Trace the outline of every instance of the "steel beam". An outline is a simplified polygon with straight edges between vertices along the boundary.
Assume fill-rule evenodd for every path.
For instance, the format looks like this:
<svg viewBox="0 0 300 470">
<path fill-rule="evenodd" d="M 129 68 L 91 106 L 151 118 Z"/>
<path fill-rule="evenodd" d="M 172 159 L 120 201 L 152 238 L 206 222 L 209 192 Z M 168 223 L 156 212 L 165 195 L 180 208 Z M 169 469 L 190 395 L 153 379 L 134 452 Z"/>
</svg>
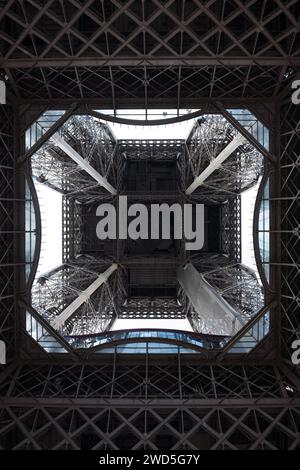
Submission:
<svg viewBox="0 0 300 470">
<path fill-rule="evenodd" d="M 177 274 L 177 279 L 192 303 L 195 310 L 204 323 L 210 334 L 223 335 L 230 335 L 234 334 L 240 329 L 242 325 L 240 317 L 240 312 L 236 311 L 220 294 L 215 288 L 209 285 L 201 274 L 195 269 L 193 265 L 189 263 L 183 268 L 179 268 Z"/>
<path fill-rule="evenodd" d="M 243 135 L 262 155 L 267 158 L 274 164 L 276 160 L 269 150 L 268 150 L 262 145 L 260 143 L 242 124 L 238 122 L 235 118 L 230 112 L 226 110 L 220 102 L 213 104 L 219 112 L 237 129 L 239 133 Z"/>
<path fill-rule="evenodd" d="M 67 319 L 71 317 L 82 304 L 89 300 L 92 295 L 102 284 L 106 282 L 111 274 L 116 270 L 118 266 L 114 263 L 103 273 L 99 275 L 99 276 L 89 287 L 79 294 L 79 296 L 53 320 L 52 325 L 55 329 L 61 328 L 65 323 Z"/>
<path fill-rule="evenodd" d="M 219 168 L 222 164 L 239 146 L 243 144 L 247 140 L 241 134 L 237 134 L 233 139 L 220 153 L 201 173 L 186 190 L 185 192 L 188 196 L 195 191 L 213 172 Z"/>
<path fill-rule="evenodd" d="M 102 176 L 83 158 L 62 138 L 56 133 L 51 138 L 55 144 L 62 150 L 85 171 L 102 186 L 113 195 L 117 194 L 117 190 L 107 181 L 107 179 Z"/>
<path fill-rule="evenodd" d="M 187 57 L 183 56 L 155 57 L 141 55 L 134 57 L 113 57 L 109 56 L 103 57 L 77 57 L 71 56 L 62 58 L 58 57 L 52 58 L 22 58 L 4 59 L 0 60 L 0 67 L 10 69 L 20 68 L 25 69 L 30 69 L 42 67 L 47 68 L 51 67 L 60 68 L 72 67 L 113 66 L 119 66 L 123 67 L 134 66 L 192 66 L 254 66 L 292 66 L 296 67 L 300 66 L 300 58 L 292 56 L 279 57 L 273 56 L 262 57 L 253 55 L 248 57 L 225 56 L 193 56 Z"/>
<path fill-rule="evenodd" d="M 73 115 L 75 111 L 78 107 L 77 103 L 73 103 L 69 108 L 43 135 L 39 138 L 35 144 L 22 155 L 17 159 L 20 164 L 25 162 L 27 160 L 42 147 L 43 144 L 52 137 L 52 136 L 69 118 L 69 117 Z"/>
</svg>

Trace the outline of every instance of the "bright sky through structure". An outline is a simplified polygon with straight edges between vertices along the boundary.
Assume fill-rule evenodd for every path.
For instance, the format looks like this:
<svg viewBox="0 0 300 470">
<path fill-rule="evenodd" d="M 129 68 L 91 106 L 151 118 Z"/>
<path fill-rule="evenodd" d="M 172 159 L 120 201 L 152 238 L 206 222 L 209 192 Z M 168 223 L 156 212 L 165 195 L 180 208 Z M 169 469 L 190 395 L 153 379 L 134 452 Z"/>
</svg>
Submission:
<svg viewBox="0 0 300 470">
<path fill-rule="evenodd" d="M 148 328 L 172 329 L 188 331 L 193 331 L 192 327 L 187 319 L 117 319 L 114 323 L 111 329 L 113 331 L 125 329 L 139 329 Z"/>
<path fill-rule="evenodd" d="M 61 193 L 50 188 L 46 185 L 34 180 L 35 186 L 37 192 L 41 214 L 42 236 L 41 251 L 37 273 L 37 277 L 54 268 L 62 263 L 62 197 Z"/>
<path fill-rule="evenodd" d="M 255 271 L 258 279 L 260 282 L 260 278 L 258 274 L 257 267 L 254 254 L 253 237 L 253 217 L 255 202 L 257 194 L 258 189 L 261 179 L 260 179 L 257 184 L 242 193 L 241 198 L 241 260 L 243 264 Z"/>
<path fill-rule="evenodd" d="M 35 181 L 35 185 L 38 193 L 42 220 L 42 238 L 41 255 L 38 268 L 37 277 L 62 263 L 62 194 L 42 184 Z M 186 139 L 194 124 L 194 119 L 179 123 L 156 126 L 134 126 L 107 122 L 116 139 Z M 241 199 L 242 263 L 257 272 L 254 255 L 252 230 L 254 205 L 258 187 L 259 183 L 243 193 Z M 172 319 L 117 319 L 111 330 L 126 329 L 157 328 L 193 331 L 188 320 Z M 176 116 L 176 110 L 153 110 L 147 118 L 158 119 L 169 118 Z M 143 111 L 132 110 L 122 110 L 117 116 L 129 119 L 146 119 Z M 186 114 L 186 110 L 182 110 L 182 114 Z M 110 111 L 104 112 L 111 115 Z"/>
</svg>

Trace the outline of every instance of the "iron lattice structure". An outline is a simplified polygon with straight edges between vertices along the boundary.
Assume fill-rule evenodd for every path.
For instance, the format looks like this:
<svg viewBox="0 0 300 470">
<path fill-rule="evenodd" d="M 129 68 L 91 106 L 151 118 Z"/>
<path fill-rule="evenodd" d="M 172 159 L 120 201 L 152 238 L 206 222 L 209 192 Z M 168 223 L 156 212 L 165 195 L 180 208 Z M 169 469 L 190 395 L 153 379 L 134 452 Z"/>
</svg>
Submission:
<svg viewBox="0 0 300 470">
<path fill-rule="evenodd" d="M 62 150 L 55 143 L 50 140 L 43 145 L 32 157 L 31 162 L 33 176 L 39 181 L 46 184 L 71 198 L 72 197 L 81 202 L 88 202 L 97 199 L 104 199 L 106 192 L 92 176 L 88 174 Z M 116 184 L 116 177 L 113 164 L 115 141 L 108 127 L 101 123 L 90 117 L 81 118 L 74 116 L 68 120 L 60 130 L 61 137 L 94 169 L 102 176 Z"/>
<path fill-rule="evenodd" d="M 84 243 L 83 226 L 84 221 L 83 204 L 81 203 L 73 197 L 62 197 L 62 219 L 63 223 L 62 228 L 62 251 L 63 257 L 62 261 L 66 262 L 70 259 L 74 259 L 83 252 Z"/>
<path fill-rule="evenodd" d="M 119 356 L 107 360 L 105 364 L 78 366 L 80 365 L 25 366 L 10 370 L 1 385 L 1 394 L 5 399 L 5 405 L 1 410 L 2 429 L 0 441 L 1 448 L 20 449 L 55 449 L 60 450 L 83 449 L 105 450 L 128 449 L 142 450 L 146 449 L 187 450 L 210 449 L 214 450 L 253 449 L 266 450 L 299 448 L 299 395 L 291 391 L 295 386 L 282 369 L 271 365 L 199 366 L 195 360 L 173 357 L 166 365 L 150 357 L 145 357 L 137 363 L 124 363 Z"/>
<path fill-rule="evenodd" d="M 244 4 L 241 0 L 225 1 L 223 6 L 218 0 L 212 0 L 206 5 L 197 0 L 189 0 L 183 3 L 173 0 L 164 3 L 158 0 L 140 4 L 133 0 L 122 3 L 117 0 L 110 0 L 101 6 L 92 0 L 83 4 L 76 0 L 69 0 L 60 5 L 53 2 L 43 4 L 36 0 L 31 0 L 24 7 L 16 1 L 2 2 L 1 20 L 6 34 L 2 33 L 3 48 L 0 67 L 7 70 L 12 88 L 19 98 L 32 101 L 73 102 L 74 99 L 96 101 L 104 108 L 127 107 L 129 99 L 137 108 L 160 107 L 162 102 L 175 107 L 198 107 L 198 100 L 203 98 L 271 98 L 278 95 L 299 63 L 299 52 L 297 42 L 299 5 L 296 0 L 287 3 L 275 0 L 262 5 L 251 1 Z"/>
<path fill-rule="evenodd" d="M 225 301 L 234 308 L 237 314 L 233 329 L 237 328 L 236 323 L 244 325 L 262 309 L 264 305 L 264 298 L 263 291 L 254 272 L 240 264 L 232 264 L 226 257 L 220 259 L 220 256 L 208 256 L 198 260 L 197 268 L 202 274 L 203 278 L 211 287 L 215 288 Z M 225 328 L 230 329 L 230 325 L 226 325 L 227 319 L 225 319 L 216 326 L 217 319 L 212 318 L 209 320 L 202 318 L 201 313 L 196 311 L 191 301 L 186 294 L 183 288 L 180 286 L 178 294 L 181 303 L 187 314 L 187 317 L 192 326 L 194 331 L 206 334 L 214 334 L 217 328 L 221 331 Z M 221 267 L 218 263 L 221 262 Z"/>
<path fill-rule="evenodd" d="M 221 219 L 220 223 L 221 227 L 220 229 L 221 239 L 221 252 L 227 255 L 231 259 L 240 262 L 241 260 L 241 196 L 236 196 L 233 198 L 231 197 L 221 205 Z"/>
<path fill-rule="evenodd" d="M 244 321 L 248 320 L 263 307 L 264 303 L 263 291 L 254 272 L 242 265 L 238 264 L 232 264 L 225 267 L 218 267 L 214 270 L 205 272 L 203 276 L 206 281 L 212 286 L 216 288 L 227 302 L 236 308 L 238 312 L 241 312 L 241 316 Z"/>
<path fill-rule="evenodd" d="M 231 155 L 202 182 L 200 187 L 196 189 L 195 193 L 201 200 L 213 202 L 225 201 L 229 198 L 239 194 L 253 185 L 257 182 L 262 173 L 263 162 L 263 158 L 256 148 L 252 147 L 249 143 L 244 141 L 233 151 Z M 230 142 L 234 140 L 238 133 L 235 127 L 221 115 L 214 115 L 204 116 L 196 122 L 187 141 L 188 174 L 186 180 L 190 183 L 206 169 L 209 165 L 213 163 Z"/>
<path fill-rule="evenodd" d="M 106 269 L 108 265 L 96 259 L 87 256 L 83 256 L 76 259 L 73 263 L 69 261 L 68 263 L 38 278 L 35 283 L 32 290 L 32 306 L 51 324 L 60 313 L 69 305 L 86 289 L 96 280 L 100 273 Z M 117 314 L 117 278 L 114 276 L 103 284 L 83 303 L 78 307 L 70 318 L 68 318 L 62 327 L 61 332 L 64 335 L 76 335 L 91 334 L 104 331 L 112 324 Z"/>
<path fill-rule="evenodd" d="M 1 369 L 1 449 L 151 448 L 196 449 L 299 449 L 299 368 L 291 363 L 291 342 L 299 337 L 299 222 L 299 108 L 290 102 L 290 86 L 300 64 L 298 40 L 299 30 L 299 2 L 274 0 L 266 2 L 233 0 L 201 2 L 197 0 L 143 2 L 110 0 L 105 2 L 68 0 L 64 2 L 30 0 L 26 2 L 10 1 L 0 3 L 1 38 L 0 69 L 7 78 L 9 104 L 0 107 L 1 209 L 1 287 L 0 336 L 6 345 L 8 365 Z M 28 301 L 30 285 L 26 286 L 22 267 L 26 264 L 24 245 L 24 178 L 27 160 L 73 114 L 80 111 L 85 115 L 92 109 L 111 109 L 117 118 L 118 109 L 127 108 L 131 106 L 146 110 L 163 107 L 175 109 L 178 115 L 181 108 L 202 109 L 204 114 L 211 110 L 229 117 L 226 108 L 245 107 L 268 126 L 270 133 L 270 149 L 263 152 L 270 178 L 270 255 L 271 275 L 265 288 L 268 299 L 274 299 L 272 313 L 276 319 L 267 338 L 249 354 L 233 357 L 222 353 L 212 359 L 208 354 L 171 357 L 142 357 L 129 359 L 119 355 L 94 358 L 95 364 L 71 353 L 67 360 L 44 352 L 24 335 L 22 316 L 25 307 L 18 299 Z M 38 143 L 25 151 L 25 130 L 49 109 L 64 109 L 66 113 L 50 126 L 44 122 Z M 263 268 L 256 246 L 256 252 L 261 272 Z M 143 265 L 145 258 L 141 258 L 135 262 Z M 28 365 L 34 356 L 36 365 Z M 212 260 L 204 263 L 208 269 Z"/>
<path fill-rule="evenodd" d="M 281 280 L 281 294 L 282 332 L 281 341 L 282 353 L 286 361 L 289 363 L 290 357 L 290 344 L 295 340 L 299 339 L 299 320 L 298 316 L 299 308 L 299 290 L 297 286 L 299 285 L 299 243 L 300 237 L 298 213 L 299 215 L 299 187 L 298 183 L 299 175 L 299 125 L 300 117 L 298 108 L 288 102 L 281 107 L 280 124 L 280 182 L 281 196 L 275 204 L 279 205 L 281 225 L 280 242 L 280 248 L 281 258 L 278 253 L 273 263 L 280 266 Z"/>
<path fill-rule="evenodd" d="M 137 297 L 126 300 L 123 306 L 122 305 L 118 314 L 118 318 L 135 319 L 141 319 L 145 318 L 150 319 L 182 319 L 186 318 L 186 312 L 180 303 L 179 303 L 177 298 L 155 298 Z"/>
<path fill-rule="evenodd" d="M 15 326 L 14 321 L 16 309 L 15 295 L 16 277 L 15 267 L 16 263 L 14 244 L 18 236 L 15 232 L 15 211 L 16 207 L 15 200 L 16 196 L 15 157 L 14 130 L 14 116 L 12 106 L 0 106 L 0 156 L 1 160 L 0 164 L 1 178 L 1 197 L 0 201 L 1 213 L 0 219 L 1 223 L 0 231 L 1 245 L 1 279 L 0 300 L 1 304 L 0 327 L 0 339 L 5 342 L 8 357 L 13 358 L 15 351 Z"/>
</svg>

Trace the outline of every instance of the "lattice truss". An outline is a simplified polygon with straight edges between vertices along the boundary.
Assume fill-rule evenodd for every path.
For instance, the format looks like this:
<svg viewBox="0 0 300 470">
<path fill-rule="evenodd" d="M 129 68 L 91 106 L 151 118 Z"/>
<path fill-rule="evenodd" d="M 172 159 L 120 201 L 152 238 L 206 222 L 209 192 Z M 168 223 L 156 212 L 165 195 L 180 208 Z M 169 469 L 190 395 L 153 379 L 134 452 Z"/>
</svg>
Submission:
<svg viewBox="0 0 300 470">
<path fill-rule="evenodd" d="M 58 99 L 91 98 L 99 99 L 111 110 L 130 99 L 147 109 L 150 104 L 161 104 L 162 100 L 172 100 L 176 107 L 190 106 L 201 97 L 272 97 L 278 93 L 299 64 L 298 25 L 299 4 L 297 0 L 286 2 L 271 0 L 267 2 L 233 0 L 214 0 L 204 3 L 199 0 L 169 1 L 152 0 L 147 2 L 108 0 L 100 4 L 95 0 L 84 2 L 77 0 L 67 0 L 63 2 L 34 0 L 23 2 L 12 0 L 1 3 L 2 9 L 0 13 L 2 45 L 0 59 L 0 67 L 6 70 L 12 92 L 19 98 L 33 99 L 52 98 Z"/>
<path fill-rule="evenodd" d="M 239 264 L 235 264 L 220 268 L 218 267 L 214 270 L 204 273 L 203 277 L 209 284 L 217 289 L 225 300 L 235 308 L 240 313 L 243 323 L 248 320 L 264 306 L 264 298 L 262 289 L 254 272 L 243 265 Z"/>
<path fill-rule="evenodd" d="M 69 261 L 60 267 L 38 278 L 35 283 L 32 289 L 32 305 L 48 322 L 56 327 L 55 320 L 73 302 L 91 285 L 108 266 L 104 262 L 86 255 L 78 258 L 73 262 Z M 60 332 L 64 335 L 73 335 L 90 334 L 105 331 L 113 322 L 116 316 L 117 288 L 117 276 L 113 274 L 90 295 L 87 295 L 72 313 L 59 328 Z"/>
<path fill-rule="evenodd" d="M 123 189 L 125 181 L 126 162 L 134 161 L 169 162 L 176 162 L 184 156 L 185 141 L 181 139 L 147 139 L 143 140 L 139 139 L 121 139 L 117 141 L 117 160 L 120 167 L 119 178 L 119 187 Z M 145 194 L 145 198 L 148 198 L 152 196 Z"/>
<path fill-rule="evenodd" d="M 256 183 L 263 170 L 263 156 L 249 142 L 243 139 L 241 143 L 229 153 L 228 157 L 220 163 L 215 166 L 213 170 L 201 183 L 195 190 L 195 194 L 199 197 L 212 202 L 216 202 L 224 201 L 229 197 L 239 194 Z M 185 178 L 191 184 L 195 178 L 201 176 L 208 167 L 214 164 L 218 161 L 218 157 L 237 136 L 238 132 L 222 115 L 206 115 L 197 120 L 187 141 L 187 156 L 189 163 L 187 170 L 189 175 Z"/>
<path fill-rule="evenodd" d="M 0 241 L 1 247 L 0 264 L 0 340 L 5 341 L 7 352 L 7 356 L 10 360 L 14 354 L 15 344 L 15 325 L 14 321 L 15 315 L 15 275 L 13 267 L 15 263 L 14 238 L 15 228 L 14 218 L 15 208 L 15 181 L 14 131 L 14 121 L 13 110 L 9 105 L 4 106 L 0 105 Z"/>
<path fill-rule="evenodd" d="M 222 297 L 236 312 L 236 319 L 233 327 L 236 331 L 244 325 L 264 307 L 264 296 L 262 288 L 254 272 L 243 265 L 239 264 L 231 264 L 226 256 L 218 255 L 200 255 L 195 260 L 195 266 L 202 274 L 205 281 L 211 286 L 216 289 Z M 178 298 L 185 311 L 194 331 L 203 334 L 213 334 L 216 320 L 213 317 L 210 321 L 201 317 L 201 313 L 196 311 L 191 301 L 186 294 L 185 290 L 180 286 L 178 290 Z M 227 320 L 224 320 L 224 327 Z"/>
<path fill-rule="evenodd" d="M 221 249 L 221 253 L 228 255 L 229 258 L 238 262 L 242 261 L 241 260 L 241 197 L 239 195 L 233 198 L 229 198 L 225 203 L 221 204 L 220 225 Z"/>
<path fill-rule="evenodd" d="M 118 318 L 135 319 L 141 319 L 145 318 L 156 319 L 183 319 L 187 316 L 183 307 L 176 298 L 168 297 L 160 298 L 134 297 L 126 300 L 124 304 L 120 308 Z"/>
<path fill-rule="evenodd" d="M 63 262 L 66 262 L 70 259 L 74 259 L 82 253 L 84 244 L 83 223 L 83 204 L 78 201 L 73 197 L 62 197 L 62 244 Z"/>
<path fill-rule="evenodd" d="M 83 169 L 52 140 L 50 139 L 32 156 L 31 163 L 33 176 L 39 181 L 61 191 L 69 197 L 74 197 L 83 202 L 91 202 L 97 199 L 110 196 L 109 194 L 99 183 L 99 182 Z M 94 169 L 103 177 L 107 180 L 111 180 L 113 184 L 116 183 L 116 175 L 114 165 L 114 155 L 115 141 L 108 127 L 92 118 L 87 116 L 73 116 L 63 125 L 59 132 L 64 141 L 69 145 Z"/>
<path fill-rule="evenodd" d="M 148 355 L 140 362 L 129 361 L 125 363 L 116 356 L 97 366 L 88 365 L 31 365 L 9 370 L 0 387 L 1 396 L 5 397 L 5 404 L 0 411 L 1 426 L 0 445 L 1 449 L 58 449 L 64 450 L 81 449 L 108 450 L 129 449 L 213 450 L 240 449 L 272 450 L 277 449 L 300 449 L 300 411 L 299 394 L 293 381 L 277 366 L 201 365 L 175 356 L 166 362 L 156 362 Z"/>
<path fill-rule="evenodd" d="M 182 154 L 184 147 L 184 140 L 178 139 L 155 140 L 150 139 L 144 140 L 129 140 L 121 139 L 123 140 L 118 140 L 119 152 L 123 153 L 128 160 L 149 160 L 147 159 L 162 161 L 175 161 Z"/>
<path fill-rule="evenodd" d="M 299 293 L 300 277 L 300 232 L 299 217 L 300 203 L 299 180 L 300 150 L 300 108 L 289 102 L 281 106 L 281 126 L 280 130 L 281 136 L 280 140 L 281 186 L 280 208 L 281 216 L 280 250 L 281 286 L 282 335 L 281 337 L 282 353 L 288 362 L 290 362 L 291 352 L 291 346 L 294 340 L 300 340 L 300 323 L 299 319 L 300 299 Z"/>
</svg>

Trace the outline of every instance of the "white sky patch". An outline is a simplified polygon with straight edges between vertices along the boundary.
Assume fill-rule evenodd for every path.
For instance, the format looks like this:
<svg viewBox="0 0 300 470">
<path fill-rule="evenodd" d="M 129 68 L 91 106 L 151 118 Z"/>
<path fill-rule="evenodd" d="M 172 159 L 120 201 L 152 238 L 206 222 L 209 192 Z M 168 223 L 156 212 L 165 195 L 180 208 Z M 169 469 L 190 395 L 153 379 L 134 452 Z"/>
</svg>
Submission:
<svg viewBox="0 0 300 470">
<path fill-rule="evenodd" d="M 146 328 L 153 329 L 173 329 L 187 331 L 193 331 L 192 327 L 187 319 L 117 319 L 110 330 L 113 331 L 127 329 L 142 329 Z"/>
<path fill-rule="evenodd" d="M 253 217 L 255 202 L 257 194 L 258 189 L 261 179 L 259 179 L 258 183 L 248 190 L 243 192 L 241 196 L 241 259 L 242 263 L 255 271 L 259 281 L 260 279 L 258 274 L 257 267 L 254 254 L 253 239 Z"/>
<path fill-rule="evenodd" d="M 33 180 L 37 191 L 41 214 L 42 238 L 41 251 L 37 273 L 37 277 L 57 266 L 62 263 L 62 194 L 50 188 L 46 185 Z"/>
</svg>

